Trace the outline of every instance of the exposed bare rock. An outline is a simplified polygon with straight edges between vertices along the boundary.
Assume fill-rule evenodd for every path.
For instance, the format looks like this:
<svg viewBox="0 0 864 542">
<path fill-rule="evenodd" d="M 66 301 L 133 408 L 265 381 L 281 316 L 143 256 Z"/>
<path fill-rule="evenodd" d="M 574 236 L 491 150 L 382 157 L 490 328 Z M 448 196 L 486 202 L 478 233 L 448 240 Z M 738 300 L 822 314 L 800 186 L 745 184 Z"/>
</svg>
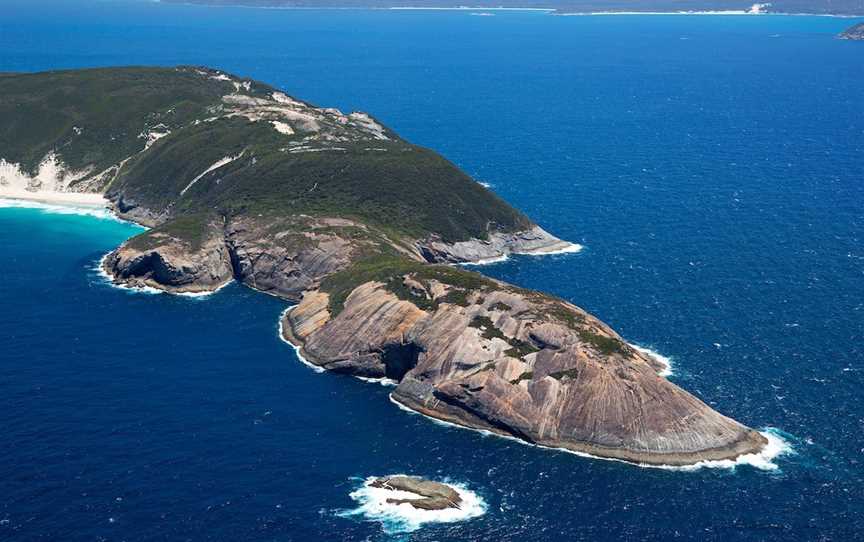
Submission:
<svg viewBox="0 0 864 542">
<path fill-rule="evenodd" d="M 449 508 L 459 509 L 462 498 L 456 490 L 445 484 L 411 476 L 392 476 L 374 479 L 369 485 L 376 488 L 412 493 L 418 497 L 414 498 L 388 498 L 387 503 L 398 504 L 407 503 L 417 509 L 430 510 L 441 510 Z"/>
<path fill-rule="evenodd" d="M 565 251 L 578 250 L 578 245 L 564 241 L 550 234 L 538 226 L 530 229 L 513 233 L 491 232 L 487 239 L 475 239 L 451 243 L 447 243 L 434 236 L 417 242 L 416 246 L 428 262 L 448 262 L 452 263 L 475 262 L 492 259 L 511 254 L 542 254 Z"/>
<path fill-rule="evenodd" d="M 230 222 L 226 229 L 226 240 L 233 258 L 236 274 L 240 280 L 252 287 L 287 299 L 298 300 L 303 292 L 313 287 L 323 277 L 344 268 L 350 263 L 357 252 L 367 245 L 368 241 L 362 234 L 365 227 L 348 220 L 336 219 L 314 219 L 301 217 L 287 220 L 262 222 L 249 219 L 241 219 Z"/>
<path fill-rule="evenodd" d="M 306 359 L 327 369 L 363 376 L 387 376 L 400 381 L 391 397 L 409 408 L 446 421 L 519 438 L 528 442 L 640 463 L 680 465 L 758 452 L 767 441 L 758 433 L 722 415 L 657 374 L 657 365 L 628 345 L 606 325 L 575 306 L 538 293 L 519 290 L 498 282 L 468 294 L 464 304 L 443 301 L 457 288 L 445 285 L 439 292 L 437 308 L 422 310 L 413 302 L 399 298 L 379 282 L 362 283 L 346 298 L 343 310 L 334 316 L 329 313 L 324 293 L 309 294 L 283 321 L 286 337 L 301 346 Z M 415 276 L 405 281 L 424 282 Z"/>
<path fill-rule="evenodd" d="M 8 128 L 0 133 L 0 193 L 89 192 L 105 195 L 120 216 L 151 227 L 103 258 L 103 269 L 120 283 L 179 292 L 208 292 L 234 280 L 287 300 L 302 301 L 281 322 L 285 338 L 300 347 L 308 361 L 332 371 L 399 381 L 392 399 L 428 416 L 537 443 L 636 462 L 680 465 L 707 459 L 725 459 L 760 450 L 767 441 L 756 432 L 710 409 L 703 402 L 658 375 L 661 365 L 629 346 L 608 326 L 569 303 L 436 262 L 476 262 L 514 254 L 542 254 L 577 251 L 579 246 L 557 239 L 439 155 L 405 141 L 369 115 L 313 106 L 267 85 L 212 69 L 183 66 L 175 68 L 117 68 L 7 75 L 1 79 L 0 115 Z"/>
<path fill-rule="evenodd" d="M 111 253 L 103 261 L 103 268 L 119 282 L 132 286 L 157 288 L 173 292 L 204 292 L 211 291 L 232 280 L 233 272 L 230 256 L 222 237 L 217 234 L 204 239 L 196 247 L 169 234 L 156 231 L 145 238 L 135 238 Z"/>
</svg>

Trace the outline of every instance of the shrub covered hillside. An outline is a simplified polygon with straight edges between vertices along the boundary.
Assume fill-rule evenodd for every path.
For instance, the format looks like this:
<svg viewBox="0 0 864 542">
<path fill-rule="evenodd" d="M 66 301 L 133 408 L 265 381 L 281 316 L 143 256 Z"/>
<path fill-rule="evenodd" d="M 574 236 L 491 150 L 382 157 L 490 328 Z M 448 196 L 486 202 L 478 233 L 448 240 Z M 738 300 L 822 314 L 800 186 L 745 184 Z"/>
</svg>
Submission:
<svg viewBox="0 0 864 542">
<path fill-rule="evenodd" d="M 139 210 L 138 219 L 154 226 L 185 215 L 201 217 L 197 222 L 241 216 L 301 215 L 345 217 L 415 239 L 434 235 L 447 242 L 486 237 L 489 231 L 507 232 L 524 230 L 534 225 L 523 215 L 436 153 L 407 143 L 369 115 L 314 107 L 264 84 L 205 68 L 182 67 L 174 68 L 111 68 L 0 76 L 0 158 L 19 168 L 22 174 L 38 179 L 50 168 L 60 176 L 59 190 L 104 192 L 123 212 Z"/>
</svg>

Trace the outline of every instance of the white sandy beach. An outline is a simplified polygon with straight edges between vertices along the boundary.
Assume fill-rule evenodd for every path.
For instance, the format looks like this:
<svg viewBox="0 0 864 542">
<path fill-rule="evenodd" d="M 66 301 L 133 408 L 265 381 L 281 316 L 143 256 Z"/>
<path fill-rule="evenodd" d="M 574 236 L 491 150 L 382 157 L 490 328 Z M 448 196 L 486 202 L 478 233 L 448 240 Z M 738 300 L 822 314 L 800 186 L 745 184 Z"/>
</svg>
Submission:
<svg viewBox="0 0 864 542">
<path fill-rule="evenodd" d="M 103 208 L 108 207 L 109 201 L 100 194 L 88 193 L 64 192 L 42 191 L 12 190 L 7 187 L 0 187 L 0 199 L 20 200 L 55 205 L 65 205 L 79 207 L 88 207 Z"/>
</svg>

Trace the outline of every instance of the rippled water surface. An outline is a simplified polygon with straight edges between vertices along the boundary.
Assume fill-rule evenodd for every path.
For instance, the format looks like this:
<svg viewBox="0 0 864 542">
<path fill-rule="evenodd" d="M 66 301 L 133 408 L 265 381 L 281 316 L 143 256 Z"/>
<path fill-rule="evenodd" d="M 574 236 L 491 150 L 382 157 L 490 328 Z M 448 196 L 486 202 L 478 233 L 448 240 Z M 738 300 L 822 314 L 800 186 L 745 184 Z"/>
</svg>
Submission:
<svg viewBox="0 0 864 542">
<path fill-rule="evenodd" d="M 483 272 L 524 286 L 551 291 L 595 313 L 632 341 L 673 358 L 674 380 L 721 411 L 759 429 L 774 427 L 795 452 L 775 459 L 776 471 L 743 467 L 674 472 L 582 458 L 435 424 L 388 402 L 388 388 L 336 375 L 313 373 L 277 336 L 277 318 L 287 304 L 236 285 L 201 299 L 131 293 L 108 286 L 92 268 L 102 255 L 139 229 L 100 217 L 0 205 L 0 245 L 4 250 L 0 311 L 0 540 L 532 540 L 852 540 L 861 535 L 864 475 L 864 346 L 864 79 L 860 78 L 864 45 L 832 39 L 850 20 L 809 17 L 558 17 L 536 13 L 504 13 L 476 18 L 465 12 L 307 11 L 206 8 L 118 2 L 26 3 L 12 0 L 0 20 L 0 72 L 122 64 L 206 64 L 270 82 L 317 104 L 368 111 L 408 138 L 441 152 L 557 235 L 586 246 L 581 253 L 540 258 L 522 257 L 481 268 Z M 418 524 L 368 513 L 358 492 L 367 476 L 404 472 L 460 483 L 486 512 L 463 522 Z"/>
</svg>

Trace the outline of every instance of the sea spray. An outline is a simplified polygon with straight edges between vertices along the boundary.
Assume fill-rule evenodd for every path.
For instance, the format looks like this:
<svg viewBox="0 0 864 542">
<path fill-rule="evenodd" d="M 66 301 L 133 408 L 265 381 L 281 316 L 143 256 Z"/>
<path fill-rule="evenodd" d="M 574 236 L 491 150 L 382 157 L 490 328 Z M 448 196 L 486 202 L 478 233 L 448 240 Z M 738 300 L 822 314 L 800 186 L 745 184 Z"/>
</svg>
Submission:
<svg viewBox="0 0 864 542">
<path fill-rule="evenodd" d="M 665 367 L 658 374 L 661 376 L 669 378 L 668 377 L 674 376 L 673 365 L 673 358 L 665 356 L 650 348 L 639 345 L 635 343 L 630 343 L 630 346 L 645 355 L 650 357 Z"/>
<path fill-rule="evenodd" d="M 387 502 L 388 499 L 417 499 L 423 496 L 409 492 L 372 487 L 372 483 L 378 477 L 367 477 L 359 487 L 348 495 L 359 505 L 355 508 L 338 512 L 338 516 L 346 518 L 358 517 L 380 523 L 385 533 L 392 534 L 413 532 L 421 528 L 424 524 L 461 522 L 481 516 L 486 512 L 487 506 L 482 497 L 462 484 L 446 481 L 444 482 L 458 492 L 462 500 L 457 508 L 448 508 L 441 510 L 428 510 L 418 509 L 407 503 L 396 504 Z M 406 476 L 397 474 L 392 476 Z"/>
</svg>

